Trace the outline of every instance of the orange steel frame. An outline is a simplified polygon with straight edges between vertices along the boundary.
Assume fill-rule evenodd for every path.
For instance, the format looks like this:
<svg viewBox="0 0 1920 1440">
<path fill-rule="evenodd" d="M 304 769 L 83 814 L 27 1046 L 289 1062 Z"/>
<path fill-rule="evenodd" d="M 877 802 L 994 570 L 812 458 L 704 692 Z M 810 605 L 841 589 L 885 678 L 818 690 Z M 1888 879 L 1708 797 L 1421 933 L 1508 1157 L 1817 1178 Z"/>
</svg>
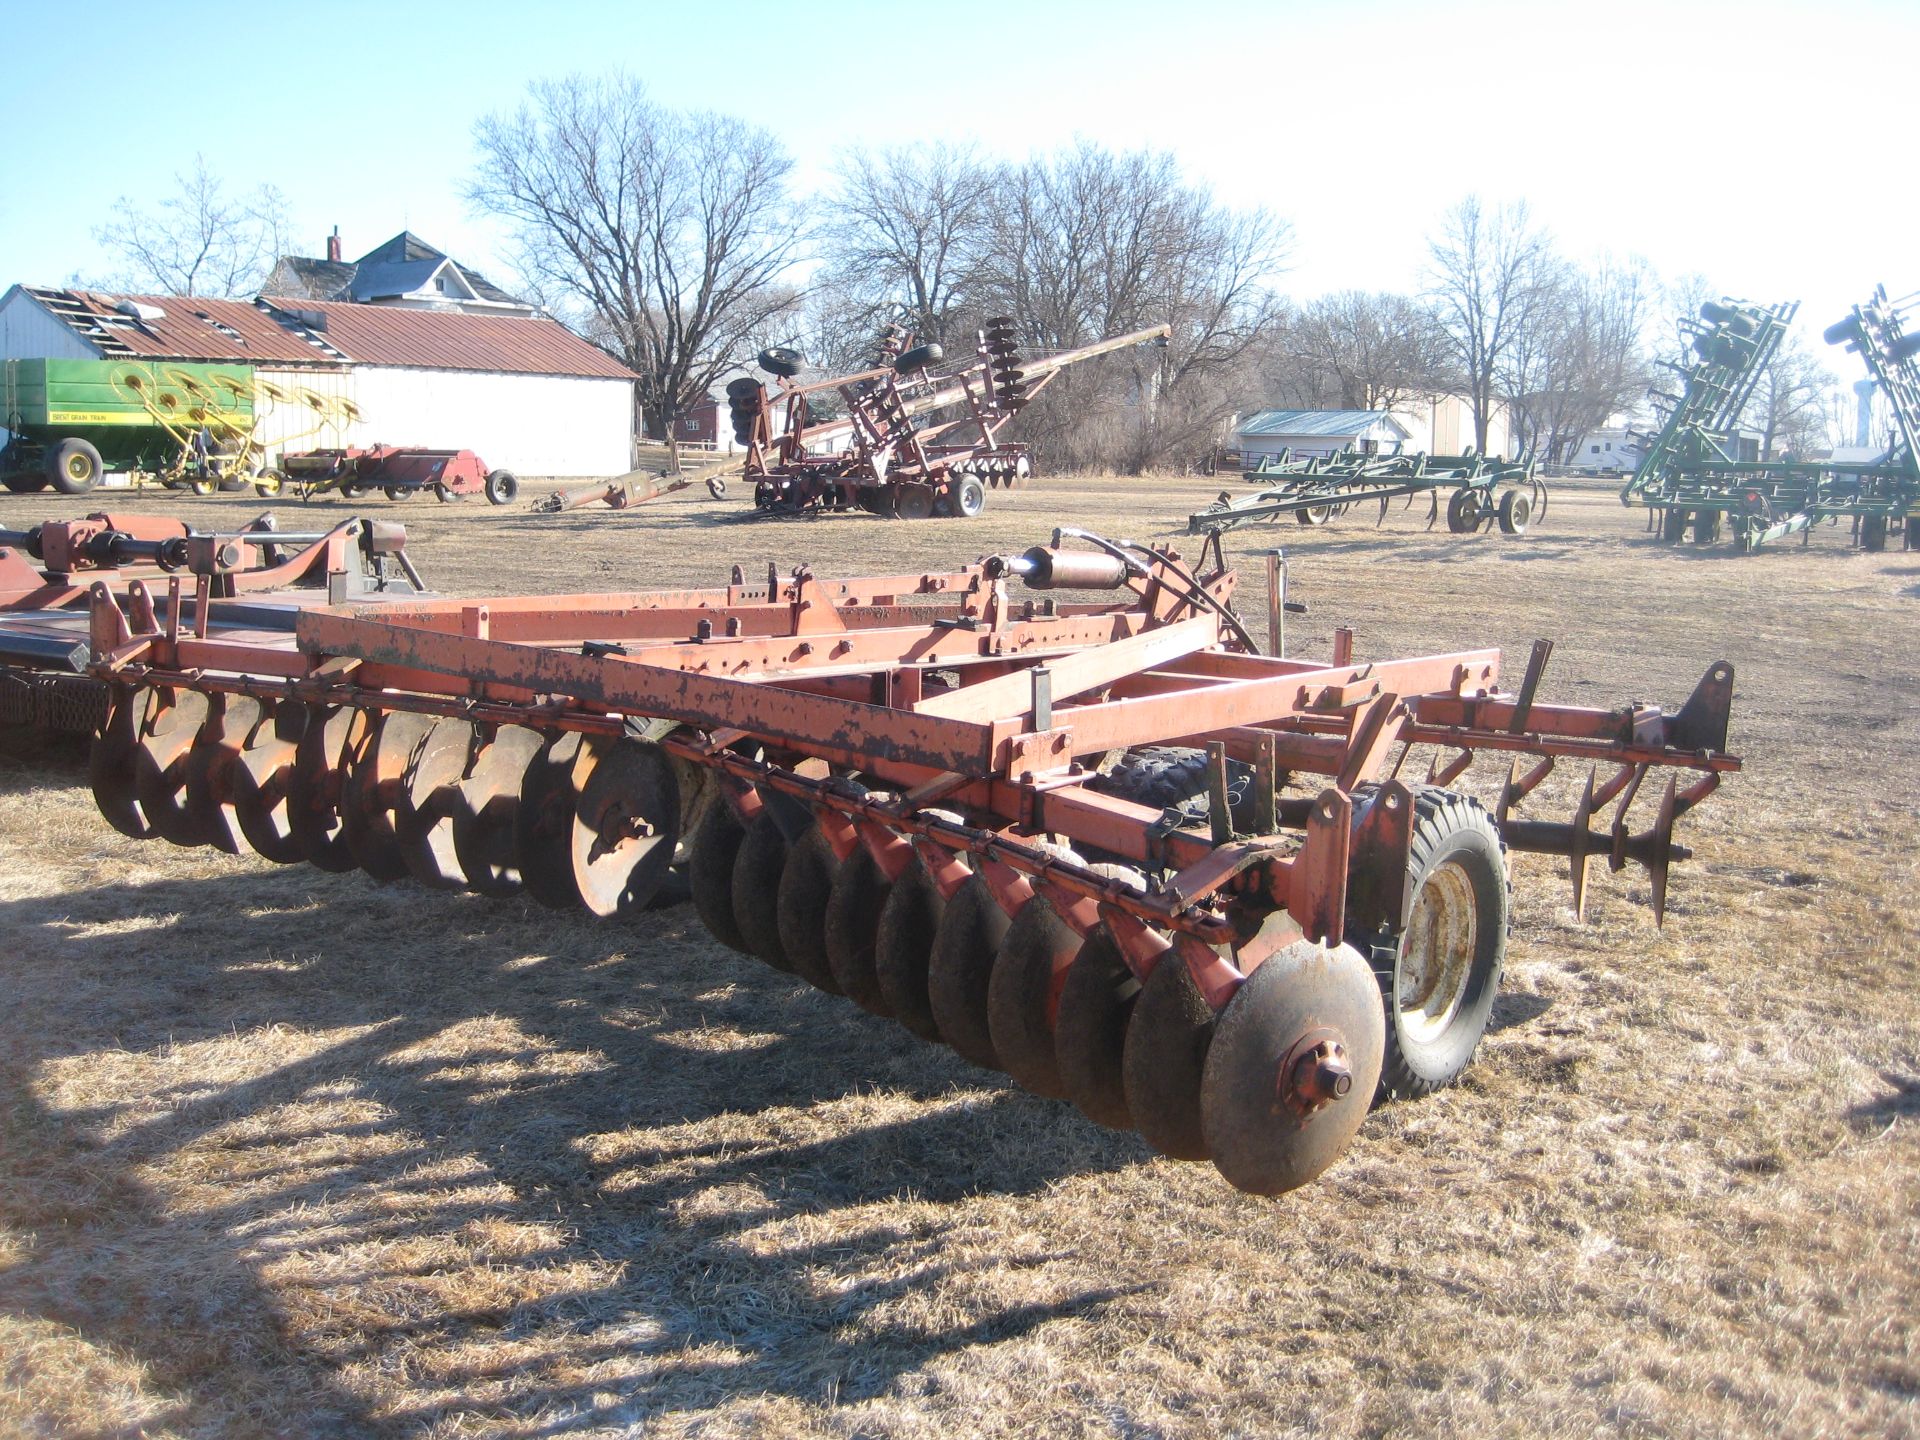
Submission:
<svg viewBox="0 0 1920 1440">
<path fill-rule="evenodd" d="M 1497 819 L 1511 847 L 1568 856 L 1581 905 L 1589 856 L 1646 864 L 1662 911 L 1675 822 L 1741 763 L 1724 749 L 1733 673 L 1717 662 L 1679 713 L 1635 704 L 1611 711 L 1535 702 L 1546 645 L 1538 645 L 1518 693 L 1501 692 L 1498 650 L 1357 662 L 1342 630 L 1331 662 L 1255 654 L 1225 609 L 1235 578 L 1221 563 L 1198 575 L 1169 551 L 1066 551 L 1055 545 L 949 572 L 826 582 L 807 573 L 680 592 L 383 603 L 376 612 L 341 606 L 302 610 L 291 633 L 209 635 L 206 604 L 183 629 L 178 576 L 161 624 L 150 587 L 136 580 L 122 602 L 103 584 L 92 589 L 93 674 L 117 687 L 162 686 L 620 736 L 634 717 L 681 722 L 659 744 L 716 773 L 736 808 L 749 819 L 771 790 L 804 800 L 843 859 L 861 845 L 892 876 L 919 854 L 944 891 L 964 881 L 963 853 L 993 889 L 1017 904 L 1023 886 L 1046 893 L 1076 931 L 1106 922 L 1141 975 L 1173 948 L 1216 1004 L 1266 956 L 1301 936 L 1338 944 L 1352 920 L 1398 922 L 1413 802 L 1398 773 L 1415 744 L 1455 751 L 1428 771 L 1428 783 L 1449 784 L 1483 749 L 1536 757 L 1531 770 L 1509 772 Z M 1229 756 L 1254 766 L 1254 834 L 1234 834 L 1218 801 L 1210 824 L 1179 826 L 1156 810 L 1087 787 L 1094 756 L 1146 744 L 1207 745 L 1221 777 Z M 1562 758 L 1612 766 L 1609 779 L 1589 778 L 1572 822 L 1519 821 L 1508 815 Z M 1035 843 L 1052 834 L 1163 874 L 1144 892 Z M 1009 595 L 1009 579 L 1036 566 L 1067 582 L 1116 592 L 1111 600 L 1071 604 Z M 1626 820 L 1645 777 L 1656 768 L 1694 773 L 1685 790 L 1669 779 L 1649 830 L 1635 835 Z M 1314 794 L 1276 798 L 1281 773 L 1325 778 Z M 835 777 L 836 766 L 885 783 L 898 798 L 868 793 Z M 1612 824 L 1595 832 L 1590 818 L 1612 804 Z M 969 822 L 927 808 L 937 804 L 966 812 Z"/>
</svg>

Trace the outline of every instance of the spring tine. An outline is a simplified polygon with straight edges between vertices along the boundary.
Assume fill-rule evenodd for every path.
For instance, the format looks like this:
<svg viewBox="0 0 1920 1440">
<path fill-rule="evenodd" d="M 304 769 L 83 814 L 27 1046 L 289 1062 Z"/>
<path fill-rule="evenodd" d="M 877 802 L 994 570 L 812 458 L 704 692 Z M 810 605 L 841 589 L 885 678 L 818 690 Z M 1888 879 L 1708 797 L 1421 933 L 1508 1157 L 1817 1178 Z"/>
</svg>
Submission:
<svg viewBox="0 0 1920 1440">
<path fill-rule="evenodd" d="M 1648 769 L 1646 763 L 1634 765 L 1631 780 L 1621 795 L 1615 810 L 1611 831 L 1610 869 L 1616 873 L 1624 868 L 1626 861 L 1626 847 L 1629 835 L 1626 825 L 1626 817 Z"/>
<path fill-rule="evenodd" d="M 1503 784 L 1496 808 L 1496 825 L 1505 825 L 1511 806 L 1522 798 L 1524 793 L 1520 789 L 1518 760 L 1510 761 L 1508 774 Z"/>
<path fill-rule="evenodd" d="M 1651 836 L 1652 842 L 1650 857 L 1645 862 L 1650 874 L 1652 891 L 1652 905 L 1657 927 L 1663 926 L 1666 906 L 1670 865 L 1673 855 L 1671 842 L 1676 814 L 1676 781 L 1670 775 L 1661 801 Z"/>
</svg>

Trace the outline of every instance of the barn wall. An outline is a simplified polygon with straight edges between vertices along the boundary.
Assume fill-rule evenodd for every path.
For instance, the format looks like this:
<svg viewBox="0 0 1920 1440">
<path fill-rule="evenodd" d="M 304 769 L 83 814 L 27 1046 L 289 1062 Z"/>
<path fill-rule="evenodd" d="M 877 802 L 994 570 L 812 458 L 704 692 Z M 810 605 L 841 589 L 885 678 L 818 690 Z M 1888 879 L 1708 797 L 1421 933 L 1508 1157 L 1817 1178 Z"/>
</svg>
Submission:
<svg viewBox="0 0 1920 1440">
<path fill-rule="evenodd" d="M 96 359 L 101 357 L 64 323 L 52 315 L 25 291 L 15 287 L 0 302 L 0 359 Z"/>
<path fill-rule="evenodd" d="M 623 474 L 630 468 L 632 451 L 632 382 L 619 380 L 358 366 L 355 373 L 355 399 L 363 414 L 352 433 L 354 443 L 474 449 L 491 468 L 505 468 L 528 477 L 604 477 Z"/>
</svg>

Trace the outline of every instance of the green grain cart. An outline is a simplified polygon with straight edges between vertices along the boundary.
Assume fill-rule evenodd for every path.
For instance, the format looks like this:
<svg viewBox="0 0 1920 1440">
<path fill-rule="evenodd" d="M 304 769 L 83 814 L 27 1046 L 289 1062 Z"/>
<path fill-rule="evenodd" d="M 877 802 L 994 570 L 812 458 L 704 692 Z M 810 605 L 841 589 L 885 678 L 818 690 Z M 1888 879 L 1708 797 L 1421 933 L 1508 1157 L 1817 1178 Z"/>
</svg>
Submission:
<svg viewBox="0 0 1920 1440">
<path fill-rule="evenodd" d="M 254 438 L 254 378 L 252 366 L 118 360 L 10 359 L 0 363 L 0 421 L 8 435 L 0 456 L 0 483 L 17 494 L 52 487 L 68 495 L 90 491 L 107 472 L 122 472 L 205 493 L 257 471 L 260 457 Z"/>
</svg>

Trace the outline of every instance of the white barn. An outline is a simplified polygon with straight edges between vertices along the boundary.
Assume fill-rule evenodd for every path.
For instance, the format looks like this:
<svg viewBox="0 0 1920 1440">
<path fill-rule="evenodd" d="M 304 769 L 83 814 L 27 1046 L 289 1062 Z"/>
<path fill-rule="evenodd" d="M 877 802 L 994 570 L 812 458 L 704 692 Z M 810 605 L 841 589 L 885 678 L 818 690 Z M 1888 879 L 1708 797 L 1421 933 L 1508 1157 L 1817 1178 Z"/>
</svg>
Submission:
<svg viewBox="0 0 1920 1440">
<path fill-rule="evenodd" d="M 626 473 L 633 463 L 635 375 L 611 357 L 551 320 L 531 316 L 266 297 L 250 302 L 167 296 L 126 296 L 15 285 L 0 300 L 0 359 L 53 358 L 246 363 L 266 385 L 352 403 L 358 418 L 317 433 L 311 412 L 256 396 L 261 438 L 273 460 L 280 450 L 381 443 L 439 449 L 472 448 L 490 466 L 531 478 L 604 477 Z"/>
</svg>

